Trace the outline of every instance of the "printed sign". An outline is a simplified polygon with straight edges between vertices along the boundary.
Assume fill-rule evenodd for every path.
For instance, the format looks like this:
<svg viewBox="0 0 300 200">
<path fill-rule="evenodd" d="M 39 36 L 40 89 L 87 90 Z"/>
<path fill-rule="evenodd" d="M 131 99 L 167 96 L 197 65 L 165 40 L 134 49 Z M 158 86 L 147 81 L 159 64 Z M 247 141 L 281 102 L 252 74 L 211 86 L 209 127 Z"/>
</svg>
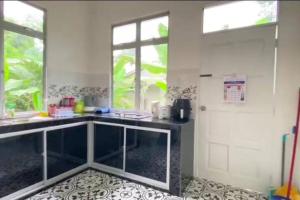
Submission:
<svg viewBox="0 0 300 200">
<path fill-rule="evenodd" d="M 227 75 L 225 76 L 224 77 L 224 102 L 227 103 L 245 103 L 246 99 L 245 100 L 246 88 L 246 79 L 247 79 L 246 75 Z"/>
</svg>

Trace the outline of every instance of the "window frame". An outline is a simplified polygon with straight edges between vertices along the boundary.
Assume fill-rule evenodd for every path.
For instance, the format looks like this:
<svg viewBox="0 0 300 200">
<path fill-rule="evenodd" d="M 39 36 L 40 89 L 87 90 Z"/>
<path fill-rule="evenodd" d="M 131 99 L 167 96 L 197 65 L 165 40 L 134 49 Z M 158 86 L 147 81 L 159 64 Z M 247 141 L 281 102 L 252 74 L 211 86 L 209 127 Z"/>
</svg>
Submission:
<svg viewBox="0 0 300 200">
<path fill-rule="evenodd" d="M 47 109 L 47 88 L 46 86 L 47 82 L 46 78 L 47 68 L 46 58 L 47 44 L 46 37 L 47 39 L 46 31 L 47 33 L 47 13 L 46 9 L 28 2 L 24 1 L 19 1 L 21 2 L 42 11 L 44 13 L 43 20 L 43 30 L 42 32 L 34 30 L 25 26 L 20 25 L 9 22 L 4 20 L 4 1 L 0 1 L 0 62 L 0 118 L 6 118 L 5 105 L 4 101 L 5 97 L 4 86 L 4 32 L 7 31 L 39 39 L 43 41 L 43 110 Z M 22 112 L 16 112 L 16 117 L 25 117 L 37 113 L 37 111 L 26 111 Z"/>
<path fill-rule="evenodd" d="M 114 97 L 113 92 L 114 86 L 113 79 L 114 67 L 114 63 L 113 58 L 114 60 L 113 52 L 116 50 L 135 49 L 135 105 L 134 109 L 138 111 L 141 110 L 141 47 L 146 46 L 152 45 L 167 44 L 168 54 L 168 66 L 169 64 L 169 47 L 170 25 L 170 12 L 168 11 L 157 14 L 123 22 L 114 24 L 111 27 L 111 67 L 109 93 L 110 99 L 109 103 L 110 107 L 114 108 L 113 105 L 113 101 Z M 166 37 L 147 39 L 149 40 L 141 40 L 141 22 L 161 17 L 165 17 L 166 15 L 168 18 L 168 36 Z M 114 28 L 123 25 L 131 24 L 136 23 L 136 40 L 133 42 L 124 43 L 120 44 L 113 44 L 113 32 Z"/>
<path fill-rule="evenodd" d="M 202 31 L 204 30 L 204 10 L 208 8 L 211 8 L 216 7 L 233 3 L 238 2 L 243 0 L 238 0 L 240 1 L 235 1 L 219 2 L 209 3 L 205 5 L 202 9 L 202 22 L 201 31 L 201 35 L 207 35 L 216 33 L 220 33 L 225 32 L 238 30 L 243 29 L 259 27 L 269 26 L 273 26 L 278 24 L 279 16 L 279 10 L 280 4 L 279 6 L 280 1 L 278 0 L 273 0 L 277 2 L 276 19 L 276 21 L 274 22 L 262 24 L 256 25 L 251 25 L 240 27 L 233 28 L 220 30 L 207 32 Z M 254 1 L 258 1 L 260 0 L 256 0 Z"/>
</svg>

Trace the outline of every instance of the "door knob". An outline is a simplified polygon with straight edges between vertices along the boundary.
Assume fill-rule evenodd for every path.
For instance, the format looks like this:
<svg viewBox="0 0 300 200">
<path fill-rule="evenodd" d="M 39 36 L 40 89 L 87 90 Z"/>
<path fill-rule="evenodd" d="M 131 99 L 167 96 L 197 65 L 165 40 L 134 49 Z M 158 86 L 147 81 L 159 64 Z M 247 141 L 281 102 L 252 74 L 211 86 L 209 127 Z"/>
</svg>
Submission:
<svg viewBox="0 0 300 200">
<path fill-rule="evenodd" d="M 200 105 L 200 110 L 202 111 L 206 111 L 206 106 L 202 105 L 201 107 Z"/>
</svg>

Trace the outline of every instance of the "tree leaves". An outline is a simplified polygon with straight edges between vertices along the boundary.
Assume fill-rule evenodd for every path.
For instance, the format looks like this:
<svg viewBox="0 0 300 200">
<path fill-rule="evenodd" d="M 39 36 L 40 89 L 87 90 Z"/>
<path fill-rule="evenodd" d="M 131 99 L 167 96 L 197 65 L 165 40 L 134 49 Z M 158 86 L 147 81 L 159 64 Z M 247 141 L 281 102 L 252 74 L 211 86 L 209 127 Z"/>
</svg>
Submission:
<svg viewBox="0 0 300 200">
<path fill-rule="evenodd" d="M 158 29 L 160 37 L 164 37 L 168 36 L 168 27 L 161 23 L 159 25 L 159 31 Z"/>
<path fill-rule="evenodd" d="M 23 80 L 10 79 L 6 81 L 5 84 L 5 91 L 11 91 L 13 90 L 22 88 L 24 85 L 24 80 Z"/>
<path fill-rule="evenodd" d="M 113 105 L 115 108 L 130 109 L 134 109 L 135 89 L 135 73 L 128 72 L 127 65 L 134 64 L 135 62 L 135 57 L 130 54 L 129 56 L 125 49 L 120 56 L 113 58 L 117 60 L 114 62 L 113 79 Z M 141 81 L 141 91 L 146 92 L 150 87 L 159 88 L 157 91 L 161 90 L 163 93 L 167 93 L 167 84 L 165 79 L 167 72 L 168 50 L 168 44 L 162 44 L 158 45 L 153 45 L 153 48 L 155 48 L 157 55 L 159 59 L 157 62 L 147 62 L 141 61 L 141 71 L 147 75 L 143 76 Z M 168 28 L 163 24 L 159 24 L 158 31 L 161 37 L 165 37 L 168 36 Z"/>
<path fill-rule="evenodd" d="M 167 92 L 167 83 L 166 82 L 158 81 L 154 84 L 159 88 L 164 92 Z"/>
<path fill-rule="evenodd" d="M 119 57 L 115 65 L 114 66 L 114 79 L 119 80 L 120 80 L 126 76 L 125 66 L 128 64 L 133 64 L 135 60 L 133 56 L 125 55 L 121 55 L 123 56 Z"/>
<path fill-rule="evenodd" d="M 156 74 L 165 74 L 167 73 L 167 69 L 166 66 L 159 66 L 151 64 L 142 63 L 141 65 L 142 69 L 148 71 L 149 73 Z"/>
<path fill-rule="evenodd" d="M 271 22 L 271 20 L 267 18 L 263 18 L 261 19 L 257 21 L 256 20 L 256 25 L 260 25 L 267 24 Z"/>
<path fill-rule="evenodd" d="M 43 54 L 42 41 L 37 39 L 33 38 L 20 34 L 12 32 L 5 32 L 4 37 L 4 77 L 5 99 L 5 105 L 16 104 L 16 111 L 23 111 L 42 110 L 43 106 L 43 96 L 42 98 L 43 90 Z"/>
<path fill-rule="evenodd" d="M 35 110 L 42 111 L 43 107 L 43 102 L 42 95 L 40 91 L 38 91 L 32 94 L 33 104 L 33 105 L 35 109 Z"/>
<path fill-rule="evenodd" d="M 29 88 L 17 90 L 9 91 L 9 95 L 17 96 L 19 97 L 26 94 L 33 94 L 38 92 L 41 90 L 37 87 L 29 87 Z"/>
</svg>

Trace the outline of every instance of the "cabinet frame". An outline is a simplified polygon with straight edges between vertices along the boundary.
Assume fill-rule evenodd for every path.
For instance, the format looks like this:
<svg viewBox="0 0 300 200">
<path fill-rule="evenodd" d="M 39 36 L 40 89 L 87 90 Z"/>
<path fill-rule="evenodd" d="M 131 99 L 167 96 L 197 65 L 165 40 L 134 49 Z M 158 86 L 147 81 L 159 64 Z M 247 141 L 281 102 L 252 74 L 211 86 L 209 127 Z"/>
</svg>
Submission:
<svg viewBox="0 0 300 200">
<path fill-rule="evenodd" d="M 91 164 L 92 167 L 102 171 L 110 173 L 119 176 L 131 179 L 140 182 L 153 186 L 157 187 L 162 189 L 169 190 L 170 180 L 170 162 L 171 134 L 171 130 L 146 127 L 129 125 L 123 124 L 104 122 L 97 121 L 93 121 L 93 126 L 97 125 L 102 125 L 115 126 L 124 128 L 124 132 L 123 153 L 123 169 L 120 169 L 102 164 L 97 163 L 93 161 Z M 167 134 L 167 156 L 166 160 L 167 162 L 166 177 L 166 181 L 164 182 L 159 181 L 149 178 L 148 178 L 138 175 L 132 173 L 126 172 L 126 143 L 127 129 L 139 130 L 155 132 Z M 93 142 L 90 148 L 94 149 L 94 144 Z"/>
<path fill-rule="evenodd" d="M 80 126 L 83 125 L 87 125 L 87 132 L 88 146 L 89 144 L 89 135 L 90 137 L 89 130 L 89 123 L 90 122 L 86 121 L 85 122 L 81 122 L 66 124 L 62 125 L 52 126 L 41 128 L 27 130 L 0 134 L 0 139 L 3 139 L 12 137 L 25 135 L 32 134 L 43 134 L 43 181 L 41 181 L 37 183 L 17 191 L 1 198 L 1 200 L 7 200 L 18 199 L 35 192 L 46 187 L 51 185 L 61 180 L 81 171 L 89 167 L 88 163 L 86 163 L 80 166 L 66 172 L 50 179 L 47 179 L 47 132 L 49 131 L 67 128 Z M 87 158 L 89 158 L 89 153 L 90 155 L 89 147 L 87 150 Z"/>
</svg>

